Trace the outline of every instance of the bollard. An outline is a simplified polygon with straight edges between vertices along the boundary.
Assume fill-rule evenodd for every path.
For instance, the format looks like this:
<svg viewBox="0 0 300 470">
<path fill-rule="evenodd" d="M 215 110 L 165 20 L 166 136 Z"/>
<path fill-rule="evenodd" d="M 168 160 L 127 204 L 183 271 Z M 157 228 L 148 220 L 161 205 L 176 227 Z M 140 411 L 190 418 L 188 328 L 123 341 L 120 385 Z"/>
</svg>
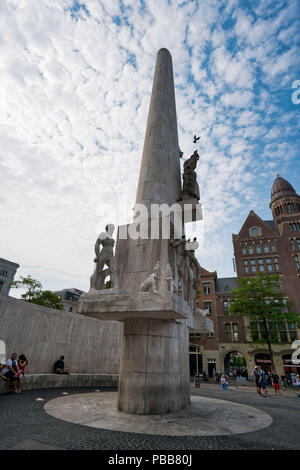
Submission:
<svg viewBox="0 0 300 470">
<path fill-rule="evenodd" d="M 195 374 L 195 388 L 200 388 L 200 374 Z"/>
</svg>

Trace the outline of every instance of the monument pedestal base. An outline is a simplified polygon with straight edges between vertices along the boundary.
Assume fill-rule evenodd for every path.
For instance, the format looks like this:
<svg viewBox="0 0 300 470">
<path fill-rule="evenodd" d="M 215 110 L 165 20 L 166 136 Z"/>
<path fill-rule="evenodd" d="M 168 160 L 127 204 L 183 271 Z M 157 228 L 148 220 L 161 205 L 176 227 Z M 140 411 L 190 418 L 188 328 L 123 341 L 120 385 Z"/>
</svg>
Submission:
<svg viewBox="0 0 300 470">
<path fill-rule="evenodd" d="M 190 405 L 188 338 L 188 328 L 183 324 L 173 321 L 135 318 L 124 321 L 123 343 L 122 347 L 118 397 L 118 409 L 123 412 L 133 414 L 142 414 L 146 415 L 166 413 L 186 409 Z"/>
</svg>

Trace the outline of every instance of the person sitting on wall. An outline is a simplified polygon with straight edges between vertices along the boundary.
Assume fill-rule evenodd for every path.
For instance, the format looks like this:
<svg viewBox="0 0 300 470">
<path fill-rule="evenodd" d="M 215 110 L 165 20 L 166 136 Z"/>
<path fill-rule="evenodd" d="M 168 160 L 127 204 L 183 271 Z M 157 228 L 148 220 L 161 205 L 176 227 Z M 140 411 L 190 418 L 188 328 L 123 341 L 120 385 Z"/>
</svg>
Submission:
<svg viewBox="0 0 300 470">
<path fill-rule="evenodd" d="M 64 360 L 64 356 L 61 356 L 60 359 L 55 362 L 54 367 L 54 373 L 59 374 L 69 374 L 70 369 L 65 369 Z"/>
<path fill-rule="evenodd" d="M 20 354 L 22 355 L 19 355 L 18 363 L 19 371 L 20 371 L 19 376 L 19 385 L 18 392 L 21 393 L 22 383 L 23 378 L 25 374 L 25 368 L 28 364 L 28 360 L 26 358 L 24 354 Z"/>
<path fill-rule="evenodd" d="M 1 371 L 3 376 L 11 382 L 13 388 L 13 392 L 15 393 L 19 393 L 18 389 L 19 389 L 20 378 L 19 377 L 20 372 L 19 369 L 16 359 L 18 354 L 14 353 L 13 353 L 11 357 L 11 358 L 6 361 L 6 365 Z"/>
<path fill-rule="evenodd" d="M 8 377 L 7 379 L 3 374 L 2 376 L 2 371 L 6 366 L 4 364 L 0 364 L 0 384 L 2 380 L 3 381 L 9 381 Z"/>
</svg>

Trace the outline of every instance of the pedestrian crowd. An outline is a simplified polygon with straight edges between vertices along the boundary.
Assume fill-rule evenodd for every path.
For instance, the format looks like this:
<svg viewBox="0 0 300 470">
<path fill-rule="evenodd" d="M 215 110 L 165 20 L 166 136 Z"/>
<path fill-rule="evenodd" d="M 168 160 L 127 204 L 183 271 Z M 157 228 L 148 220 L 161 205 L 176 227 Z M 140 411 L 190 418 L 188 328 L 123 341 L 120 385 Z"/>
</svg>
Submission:
<svg viewBox="0 0 300 470">
<path fill-rule="evenodd" d="M 252 377 L 255 382 L 257 394 L 258 397 L 268 398 L 267 386 L 273 386 L 275 392 L 275 396 L 281 397 L 280 388 L 281 385 L 283 391 L 285 391 L 287 387 L 292 387 L 293 383 L 291 377 L 287 374 L 281 376 L 280 378 L 275 369 L 267 370 L 257 365 L 256 365 L 252 372 Z M 213 377 L 217 384 L 221 386 L 221 390 L 227 390 L 229 385 L 229 381 L 234 384 L 235 380 L 241 377 L 244 377 L 248 379 L 248 373 L 245 373 L 244 368 L 239 368 L 235 367 L 235 368 L 226 369 L 224 374 L 219 372 L 214 369 L 213 372 Z M 298 373 L 295 380 L 300 390 L 300 378 Z M 203 371 L 203 379 L 207 381 L 209 376 Z"/>
<path fill-rule="evenodd" d="M 20 354 L 17 361 L 18 353 L 12 353 L 11 357 L 3 364 L 0 363 L 0 383 L 3 381 L 8 382 L 12 388 L 12 392 L 17 394 L 21 393 L 22 388 L 22 384 L 25 373 L 25 369 L 28 365 L 28 361 L 24 354 Z M 70 373 L 70 369 L 65 367 L 64 360 L 64 356 L 60 356 L 59 360 L 55 361 L 53 368 L 53 373 L 58 374 L 64 374 L 68 375 Z"/>
<path fill-rule="evenodd" d="M 256 365 L 252 372 L 252 376 L 255 381 L 257 394 L 258 397 L 263 397 L 268 398 L 267 385 L 273 385 L 276 396 L 280 398 L 280 386 L 281 380 L 277 373 L 275 369 L 266 372 L 264 369 L 257 365 Z"/>
</svg>

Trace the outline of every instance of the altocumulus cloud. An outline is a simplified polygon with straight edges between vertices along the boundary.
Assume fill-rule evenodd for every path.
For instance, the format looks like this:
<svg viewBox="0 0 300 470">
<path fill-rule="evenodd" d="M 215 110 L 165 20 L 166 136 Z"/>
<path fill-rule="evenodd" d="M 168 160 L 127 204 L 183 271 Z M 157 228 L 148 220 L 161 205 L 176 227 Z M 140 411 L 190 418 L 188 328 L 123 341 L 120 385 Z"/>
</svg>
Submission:
<svg viewBox="0 0 300 470">
<path fill-rule="evenodd" d="M 0 114 L 1 256 L 21 263 L 20 274 L 33 273 L 51 289 L 74 286 L 86 289 L 92 267 L 93 245 L 96 234 L 108 222 L 125 223 L 130 220 L 136 189 L 156 54 L 160 47 L 168 47 L 173 57 L 180 145 L 186 159 L 193 151 L 192 134 L 200 134 L 198 175 L 205 212 L 204 224 L 196 229 L 201 235 L 202 244 L 198 253 L 199 260 L 206 269 L 218 270 L 219 275 L 232 275 L 231 258 L 231 233 L 237 231 L 249 210 L 253 209 L 266 219 L 270 187 L 275 171 L 279 171 L 297 187 L 294 169 L 299 170 L 299 152 L 297 148 L 300 109 L 291 103 L 291 83 L 300 77 L 298 61 L 299 9 L 296 0 L 272 2 L 267 1 L 125 0 L 1 0 L 0 5 L 0 51 L 1 55 Z M 119 220 L 111 214 L 111 206 L 119 207 Z"/>
</svg>

